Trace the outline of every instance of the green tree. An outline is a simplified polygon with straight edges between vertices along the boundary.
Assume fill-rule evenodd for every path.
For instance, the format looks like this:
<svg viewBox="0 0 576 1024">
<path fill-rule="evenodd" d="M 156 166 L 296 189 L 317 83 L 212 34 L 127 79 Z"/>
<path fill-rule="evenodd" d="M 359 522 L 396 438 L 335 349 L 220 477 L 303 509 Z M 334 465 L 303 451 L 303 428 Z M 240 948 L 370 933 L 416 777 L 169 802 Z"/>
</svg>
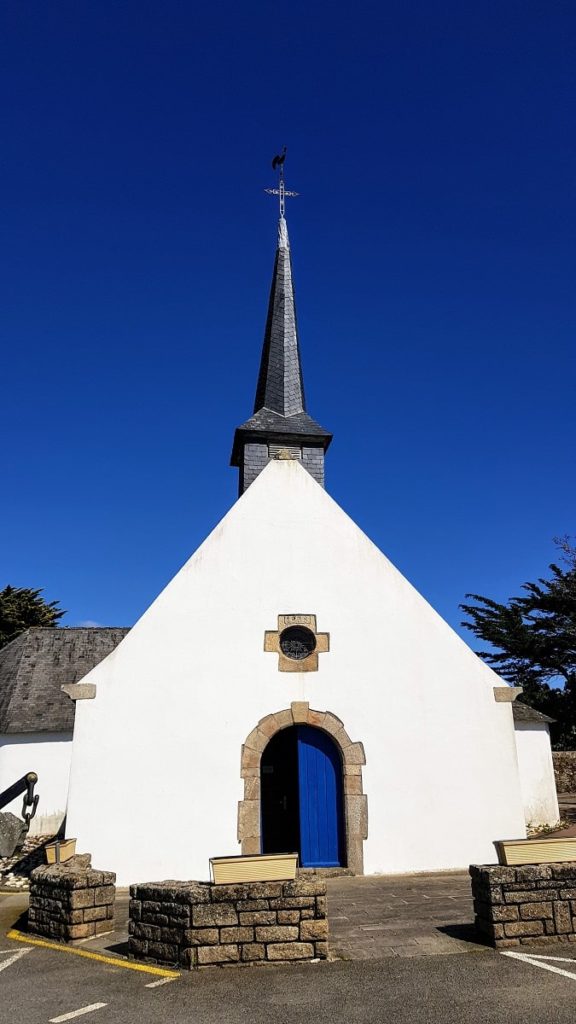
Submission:
<svg viewBox="0 0 576 1024">
<path fill-rule="evenodd" d="M 55 626 L 60 618 L 64 615 L 66 611 L 59 609 L 57 600 L 47 603 L 42 596 L 42 589 L 18 588 L 7 586 L 0 592 L 0 649 L 25 630 L 33 626 Z"/>
<path fill-rule="evenodd" d="M 555 748 L 576 750 L 576 548 L 565 538 L 554 540 L 561 554 L 559 561 L 564 564 L 552 563 L 549 567 L 551 577 L 523 584 L 523 594 L 501 603 L 477 594 L 466 594 L 474 603 L 461 604 L 461 608 L 470 618 L 462 624 L 491 647 L 477 653 L 507 681 L 524 689 L 522 699 L 558 720 L 552 731 Z"/>
</svg>

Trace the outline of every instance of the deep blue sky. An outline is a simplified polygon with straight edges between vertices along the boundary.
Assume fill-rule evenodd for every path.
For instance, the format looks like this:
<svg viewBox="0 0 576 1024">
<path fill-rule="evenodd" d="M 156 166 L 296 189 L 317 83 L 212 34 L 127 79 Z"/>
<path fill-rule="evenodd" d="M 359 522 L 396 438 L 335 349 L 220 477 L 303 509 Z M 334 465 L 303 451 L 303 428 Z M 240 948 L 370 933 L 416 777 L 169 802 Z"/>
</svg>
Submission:
<svg viewBox="0 0 576 1024">
<path fill-rule="evenodd" d="M 284 144 L 288 145 L 287 183 L 302 194 L 288 209 L 309 412 L 336 435 L 326 465 L 329 492 L 456 628 L 466 590 L 504 598 L 544 571 L 554 555 L 553 535 L 574 533 L 574 346 L 575 167 L 574 132 L 576 12 L 570 0 L 464 3 L 460 0 L 380 3 L 194 4 L 190 0 L 4 1 L 0 15 L 2 119 L 1 180 L 3 267 L 3 480 L 0 584 L 40 587 L 69 610 L 65 623 L 132 624 L 236 499 L 236 471 L 228 467 L 233 430 L 252 410 L 276 232 L 276 205 L 262 190 L 275 182 L 269 159 Z"/>
</svg>

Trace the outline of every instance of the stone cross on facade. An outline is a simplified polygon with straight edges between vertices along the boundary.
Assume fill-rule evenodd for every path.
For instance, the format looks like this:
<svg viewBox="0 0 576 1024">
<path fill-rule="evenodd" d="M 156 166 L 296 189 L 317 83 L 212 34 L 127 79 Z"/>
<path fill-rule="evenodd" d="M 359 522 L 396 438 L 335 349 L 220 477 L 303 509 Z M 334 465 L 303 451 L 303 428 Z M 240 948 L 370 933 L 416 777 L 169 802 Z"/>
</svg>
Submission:
<svg viewBox="0 0 576 1024">
<path fill-rule="evenodd" d="M 329 633 L 317 632 L 316 616 L 309 614 L 278 614 L 278 627 L 276 631 L 265 631 L 264 648 L 266 652 L 279 654 L 278 670 L 282 672 L 305 672 L 318 670 L 318 655 L 329 651 Z"/>
</svg>

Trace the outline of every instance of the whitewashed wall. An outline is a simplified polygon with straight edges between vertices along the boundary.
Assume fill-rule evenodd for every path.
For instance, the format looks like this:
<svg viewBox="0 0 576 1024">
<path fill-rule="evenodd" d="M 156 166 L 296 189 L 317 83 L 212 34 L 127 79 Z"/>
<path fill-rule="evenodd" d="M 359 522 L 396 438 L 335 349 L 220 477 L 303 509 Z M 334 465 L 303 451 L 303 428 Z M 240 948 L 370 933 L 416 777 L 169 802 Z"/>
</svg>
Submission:
<svg viewBox="0 0 576 1024">
<path fill-rule="evenodd" d="M 209 856 L 237 852 L 237 803 L 243 796 L 240 774 L 240 746 L 259 719 L 300 699 L 340 717 L 351 739 L 365 746 L 364 791 L 368 795 L 369 837 L 364 845 L 366 873 L 454 868 L 495 859 L 493 839 L 525 836 L 511 706 L 494 700 L 493 687 L 503 683 L 460 639 L 297 462 L 272 461 L 114 651 L 84 679 L 97 684 L 97 699 L 77 703 L 67 834 L 79 837 L 79 850 L 90 851 L 97 866 L 117 871 L 119 884 L 149 879 L 207 877 Z M 331 652 L 321 655 L 318 673 L 278 673 L 276 655 L 263 652 L 264 630 L 276 628 L 278 613 L 316 613 L 319 630 L 330 632 Z"/>
<path fill-rule="evenodd" d="M 0 793 L 30 771 L 35 771 L 38 776 L 38 783 L 35 790 L 40 796 L 37 814 L 31 823 L 30 835 L 53 835 L 59 827 L 65 815 L 67 799 L 72 748 L 72 733 L 35 733 L 31 734 L 12 734 L 0 736 Z M 21 816 L 23 795 L 2 809 Z"/>
<path fill-rule="evenodd" d="M 526 824 L 534 826 L 557 824 L 559 818 L 559 811 L 550 741 L 549 728 L 547 724 L 534 722 L 515 722 L 516 745 Z"/>
</svg>

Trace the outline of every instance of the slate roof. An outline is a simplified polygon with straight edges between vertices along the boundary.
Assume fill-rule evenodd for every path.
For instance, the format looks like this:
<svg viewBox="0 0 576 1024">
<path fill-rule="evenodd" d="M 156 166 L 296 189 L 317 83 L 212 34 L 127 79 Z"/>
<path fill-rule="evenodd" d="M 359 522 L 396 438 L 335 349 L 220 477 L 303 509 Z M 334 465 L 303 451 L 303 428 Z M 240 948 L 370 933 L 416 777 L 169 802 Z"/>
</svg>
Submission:
<svg viewBox="0 0 576 1024">
<path fill-rule="evenodd" d="M 243 445 L 251 440 L 265 441 L 281 444 L 306 444 L 307 438 L 310 444 L 316 445 L 320 442 L 324 451 L 326 451 L 332 439 L 332 435 L 323 428 L 304 411 L 290 416 L 283 416 L 269 409 L 261 409 L 236 430 L 230 465 L 239 466 L 241 462 Z"/>
<path fill-rule="evenodd" d="M 310 417 L 306 409 L 292 277 L 291 257 L 285 218 L 280 217 L 277 246 L 253 416 L 236 430 L 231 465 L 240 465 L 243 444 L 252 437 L 265 440 L 269 437 L 275 440 L 297 439 L 302 443 L 308 437 L 316 443 L 321 440 L 325 451 L 328 447 L 333 436 Z"/>
<path fill-rule="evenodd" d="M 317 437 L 332 437 L 329 433 L 304 411 L 288 416 L 281 415 L 274 411 L 267 408 L 261 408 L 250 418 L 237 429 L 248 431 L 262 431 L 278 434 L 282 433 L 298 435 L 306 434 Z"/>
<path fill-rule="evenodd" d="M 69 628 L 33 627 L 21 634 L 0 651 L 0 734 L 47 732 L 69 732 L 73 730 L 75 704 L 60 690 L 61 685 L 77 682 L 110 653 L 128 633 L 129 628 L 101 627 L 73 627 Z"/>
<path fill-rule="evenodd" d="M 556 720 L 548 716 L 526 704 L 520 702 L 517 700 L 512 703 L 513 716 L 514 721 L 527 722 L 554 723 Z"/>
</svg>

